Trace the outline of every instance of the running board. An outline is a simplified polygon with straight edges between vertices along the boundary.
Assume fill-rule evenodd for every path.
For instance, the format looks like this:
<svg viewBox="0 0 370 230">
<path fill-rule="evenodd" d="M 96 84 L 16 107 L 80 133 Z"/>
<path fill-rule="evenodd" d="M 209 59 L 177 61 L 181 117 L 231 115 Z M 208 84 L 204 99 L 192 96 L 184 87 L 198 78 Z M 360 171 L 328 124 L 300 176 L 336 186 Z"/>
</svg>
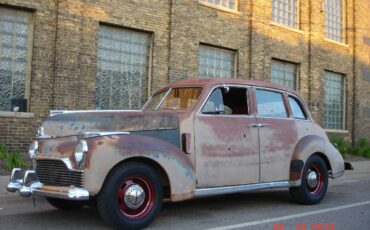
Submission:
<svg viewBox="0 0 370 230">
<path fill-rule="evenodd" d="M 279 182 L 270 182 L 266 183 L 250 184 L 246 185 L 228 186 L 222 187 L 204 188 L 196 189 L 194 195 L 196 197 L 214 196 L 217 195 L 229 194 L 243 192 L 258 190 L 263 189 L 268 189 L 286 187 L 290 187 L 289 182 L 287 181 L 283 181 Z"/>
</svg>

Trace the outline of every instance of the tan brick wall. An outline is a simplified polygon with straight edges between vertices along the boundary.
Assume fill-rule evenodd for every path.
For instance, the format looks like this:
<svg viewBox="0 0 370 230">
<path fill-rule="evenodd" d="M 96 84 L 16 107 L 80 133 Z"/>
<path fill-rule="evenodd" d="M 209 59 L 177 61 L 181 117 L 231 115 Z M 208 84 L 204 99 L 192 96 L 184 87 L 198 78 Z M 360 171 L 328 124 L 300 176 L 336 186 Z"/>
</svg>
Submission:
<svg viewBox="0 0 370 230">
<path fill-rule="evenodd" d="M 190 78 L 197 78 L 199 73 L 199 44 L 208 44 L 219 47 L 237 51 L 236 53 L 238 65 L 237 72 L 238 77 L 248 78 L 249 35 L 247 14 L 246 10 L 248 1 L 244 0 L 239 1 L 239 5 L 240 13 L 231 13 L 225 12 L 199 4 L 197 0 L 177 0 L 173 2 L 172 10 L 171 27 L 170 67 L 170 71 L 169 75 L 170 81 L 175 81 Z"/>
<path fill-rule="evenodd" d="M 366 136 L 370 136 L 370 54 L 370 17 L 367 11 L 370 7 L 369 0 L 346 0 L 346 44 L 338 44 L 325 39 L 323 1 L 299 0 L 299 9 L 300 27 L 294 30 L 272 23 L 271 17 L 271 1 L 257 1 L 239 0 L 238 12 L 227 12 L 200 4 L 198 0 L 73 0 L 46 1 L 38 0 L 0 0 L 0 7 L 16 7 L 32 10 L 34 14 L 34 40 L 32 54 L 32 65 L 30 111 L 34 114 L 34 118 L 11 118 L 0 115 L 0 144 L 5 144 L 10 147 L 24 150 L 34 136 L 38 125 L 49 110 L 54 108 L 75 109 L 95 109 L 95 86 L 97 63 L 97 35 L 100 24 L 148 32 L 152 37 L 152 50 L 150 70 L 150 89 L 154 91 L 172 81 L 198 77 L 199 44 L 207 44 L 236 51 L 237 61 L 236 77 L 269 80 L 271 71 L 271 59 L 277 59 L 296 63 L 299 68 L 298 89 L 308 103 L 316 121 L 321 124 L 323 120 L 323 79 L 325 69 L 346 75 L 346 131 L 343 135 L 347 138 Z"/>
<path fill-rule="evenodd" d="M 56 23 L 56 1 L 32 0 L 16 0 L 8 1 L 0 0 L 0 7 L 7 7 L 33 12 L 33 22 L 34 28 L 33 35 L 31 83 L 30 90 L 29 107 L 29 111 L 35 114 L 27 114 L 25 119 L 22 113 L 14 116 L 8 113 L 4 113 L 0 112 L 0 144 L 5 145 L 11 149 L 17 149 L 26 154 L 28 146 L 35 137 L 38 125 L 49 111 L 51 103 L 54 55 Z"/>
<path fill-rule="evenodd" d="M 17 149 L 21 151 L 25 156 L 27 151 L 30 143 L 35 139 L 37 127 L 32 117 L 24 116 L 25 117 L 19 116 L 11 117 L 1 117 L 0 122 L 1 131 L 0 132 L 0 143 L 6 146 L 10 149 Z"/>
<path fill-rule="evenodd" d="M 99 0 L 95 1 L 69 0 L 60 0 L 58 23 L 58 35 L 56 53 L 54 96 L 54 107 L 72 109 L 95 109 L 95 103 L 96 59 L 96 54 L 98 38 L 97 37 L 100 23 L 119 27 L 145 31 L 153 35 L 153 48 L 151 76 L 152 81 L 151 88 L 155 90 L 168 83 L 167 78 L 168 74 L 169 20 L 170 6 L 167 1 L 158 0 L 130 1 L 124 4 L 120 0 L 112 1 Z"/>
<path fill-rule="evenodd" d="M 355 53 L 356 57 L 355 64 L 355 85 L 354 89 L 355 95 L 355 101 L 356 107 L 354 111 L 355 117 L 355 137 L 365 137 L 370 139 L 370 16 L 369 12 L 370 6 L 370 1 L 366 0 L 356 0 L 355 9 L 355 18 L 354 16 L 355 24 Z"/>
</svg>

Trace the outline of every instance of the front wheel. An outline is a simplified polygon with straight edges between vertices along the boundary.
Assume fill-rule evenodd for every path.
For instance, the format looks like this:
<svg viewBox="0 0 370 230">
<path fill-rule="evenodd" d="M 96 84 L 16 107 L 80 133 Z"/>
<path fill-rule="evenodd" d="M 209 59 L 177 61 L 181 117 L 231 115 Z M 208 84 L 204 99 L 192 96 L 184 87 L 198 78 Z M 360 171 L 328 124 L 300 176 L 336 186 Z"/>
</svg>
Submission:
<svg viewBox="0 0 370 230">
<path fill-rule="evenodd" d="M 326 193 L 328 185 L 328 173 L 326 165 L 324 161 L 320 156 L 314 155 L 308 159 L 303 170 L 301 181 L 301 185 L 298 187 L 294 187 L 290 188 L 290 193 L 293 199 L 299 203 L 308 204 L 316 204 L 320 202 L 324 197 Z"/>
<path fill-rule="evenodd" d="M 120 167 L 113 170 L 105 181 L 104 186 L 97 199 L 97 204 L 98 210 L 104 221 L 111 225 L 117 229 L 142 229 L 149 225 L 158 213 L 162 205 L 162 189 L 158 175 L 154 170 L 145 164 L 133 162 L 125 164 Z"/>
</svg>

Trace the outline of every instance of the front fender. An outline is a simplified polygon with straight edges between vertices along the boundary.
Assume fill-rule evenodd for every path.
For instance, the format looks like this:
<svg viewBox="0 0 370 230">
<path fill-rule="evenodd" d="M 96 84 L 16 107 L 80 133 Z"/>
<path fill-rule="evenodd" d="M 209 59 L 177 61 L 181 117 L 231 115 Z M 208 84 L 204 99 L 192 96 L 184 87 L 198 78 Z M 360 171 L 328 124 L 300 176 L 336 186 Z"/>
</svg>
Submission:
<svg viewBox="0 0 370 230">
<path fill-rule="evenodd" d="M 344 162 L 342 157 L 337 149 L 330 143 L 328 139 L 315 135 L 308 135 L 301 139 L 297 144 L 292 157 L 291 164 L 290 176 L 289 180 L 294 187 L 300 185 L 300 181 L 304 165 L 308 158 L 314 154 L 320 154 L 324 156 L 329 164 L 330 171 L 329 174 L 332 178 L 336 178 L 344 174 Z"/>
<path fill-rule="evenodd" d="M 85 172 L 85 186 L 93 196 L 98 194 L 106 178 L 111 170 L 118 164 L 127 159 L 141 157 L 154 161 L 162 167 L 169 179 L 172 201 L 184 200 L 192 197 L 195 187 L 196 182 L 193 165 L 187 155 L 174 145 L 163 140 L 152 137 L 131 134 L 129 135 L 120 135 L 104 136 L 87 139 L 89 150 L 84 168 Z"/>
</svg>

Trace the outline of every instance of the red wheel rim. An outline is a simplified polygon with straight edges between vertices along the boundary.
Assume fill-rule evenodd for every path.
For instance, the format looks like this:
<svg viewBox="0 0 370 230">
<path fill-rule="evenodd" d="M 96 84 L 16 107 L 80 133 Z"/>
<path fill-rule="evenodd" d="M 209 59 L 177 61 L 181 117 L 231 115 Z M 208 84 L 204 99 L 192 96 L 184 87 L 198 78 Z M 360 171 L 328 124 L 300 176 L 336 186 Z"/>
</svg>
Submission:
<svg viewBox="0 0 370 230">
<path fill-rule="evenodd" d="M 323 174 L 322 172 L 317 166 L 313 165 L 308 169 L 306 178 L 307 188 L 311 195 L 318 195 L 321 191 L 323 187 L 324 183 Z"/>
<path fill-rule="evenodd" d="M 130 176 L 123 181 L 119 187 L 116 194 L 118 202 L 118 206 L 121 213 L 123 215 L 127 218 L 134 220 L 139 220 L 145 217 L 151 211 L 154 206 L 155 200 L 155 194 L 154 185 L 146 177 L 142 176 Z M 138 197 L 130 196 L 135 194 L 142 194 Z M 141 195 L 144 194 L 144 196 Z"/>
</svg>

